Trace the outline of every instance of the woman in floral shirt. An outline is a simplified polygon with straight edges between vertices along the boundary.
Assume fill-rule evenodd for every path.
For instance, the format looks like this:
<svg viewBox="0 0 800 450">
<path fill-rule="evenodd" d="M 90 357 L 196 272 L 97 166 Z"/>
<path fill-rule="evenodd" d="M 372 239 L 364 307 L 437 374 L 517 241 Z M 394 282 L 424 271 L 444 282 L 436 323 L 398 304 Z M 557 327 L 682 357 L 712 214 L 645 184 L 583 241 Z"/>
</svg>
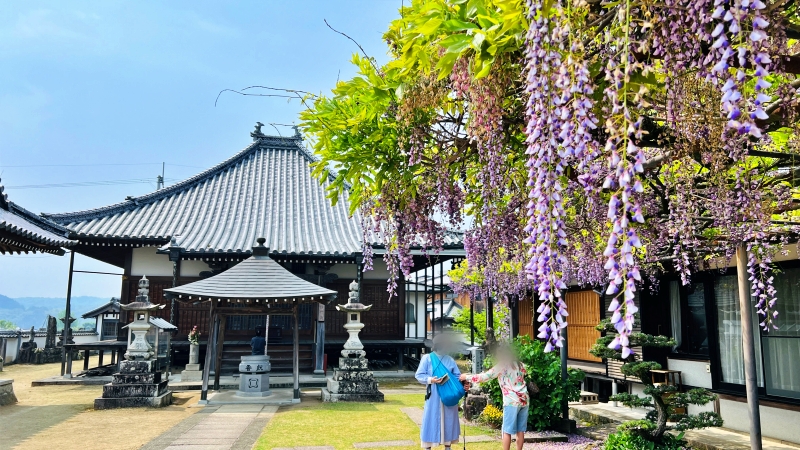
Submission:
<svg viewBox="0 0 800 450">
<path fill-rule="evenodd" d="M 497 377 L 503 396 L 503 450 L 510 450 L 512 435 L 516 435 L 517 450 L 522 450 L 524 442 L 524 434 L 527 429 L 527 424 L 529 404 L 529 400 L 526 383 L 524 378 L 527 373 L 524 366 L 509 347 L 499 347 L 495 353 L 498 362 L 489 370 L 483 373 L 474 375 L 468 374 L 461 374 L 460 380 L 475 383 L 483 383 Z"/>
</svg>

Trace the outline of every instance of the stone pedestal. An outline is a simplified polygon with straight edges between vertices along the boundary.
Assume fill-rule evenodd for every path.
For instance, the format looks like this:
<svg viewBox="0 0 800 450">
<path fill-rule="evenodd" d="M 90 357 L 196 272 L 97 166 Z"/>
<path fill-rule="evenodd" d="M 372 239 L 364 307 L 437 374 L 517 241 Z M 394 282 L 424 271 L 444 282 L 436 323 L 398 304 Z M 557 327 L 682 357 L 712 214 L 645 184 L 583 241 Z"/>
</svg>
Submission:
<svg viewBox="0 0 800 450">
<path fill-rule="evenodd" d="M 16 403 L 18 401 L 14 393 L 13 388 L 13 380 L 4 379 L 0 379 L 0 407 L 3 406 Z"/>
<path fill-rule="evenodd" d="M 199 360 L 199 345 L 197 344 L 190 344 L 189 357 L 189 364 L 198 364 Z"/>
<path fill-rule="evenodd" d="M 368 359 L 361 357 L 340 357 L 339 362 L 339 367 L 334 370 L 333 376 L 327 379 L 327 387 L 322 389 L 321 397 L 323 401 L 328 402 L 348 401 L 353 402 L 384 402 L 384 394 L 378 390 L 378 384 L 375 380 L 373 372 L 368 369 Z"/>
<path fill-rule="evenodd" d="M 202 381 L 202 370 L 200 369 L 199 358 L 199 345 L 195 344 L 190 344 L 189 359 L 189 363 L 181 373 L 181 382 L 190 381 Z"/>
<path fill-rule="evenodd" d="M 184 369 L 181 373 L 181 378 L 180 378 L 182 382 L 189 381 L 202 381 L 202 371 L 200 368 L 200 364 L 187 364 Z"/>
<path fill-rule="evenodd" d="M 271 367 L 268 355 L 249 355 L 241 357 L 241 361 L 239 366 L 240 376 L 240 387 L 235 395 L 242 397 L 265 397 L 271 395 L 270 387 L 269 374 Z"/>
<path fill-rule="evenodd" d="M 162 380 L 161 372 L 154 372 L 156 362 L 152 360 L 141 360 L 135 361 L 127 360 L 120 362 L 120 371 L 113 375 L 112 383 L 104 385 L 102 397 L 95 399 L 94 405 L 95 409 L 107 409 L 129 407 L 139 407 L 143 406 L 158 407 L 168 406 L 171 402 L 172 394 L 168 389 L 168 380 Z"/>
</svg>

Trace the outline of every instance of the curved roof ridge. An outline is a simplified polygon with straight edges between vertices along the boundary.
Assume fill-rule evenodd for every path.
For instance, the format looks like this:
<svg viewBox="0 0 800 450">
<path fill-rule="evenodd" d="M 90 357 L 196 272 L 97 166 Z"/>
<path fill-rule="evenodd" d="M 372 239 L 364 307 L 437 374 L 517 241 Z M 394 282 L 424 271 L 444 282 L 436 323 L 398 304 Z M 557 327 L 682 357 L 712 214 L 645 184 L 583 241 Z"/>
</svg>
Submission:
<svg viewBox="0 0 800 450">
<path fill-rule="evenodd" d="M 168 187 L 118 203 L 97 208 L 73 212 L 61 213 L 42 213 L 42 216 L 58 223 L 65 223 L 88 220 L 123 212 L 137 208 L 146 204 L 152 203 L 191 188 L 196 185 L 207 180 L 237 164 L 261 147 L 272 148 L 297 149 L 310 162 L 317 161 L 302 144 L 302 140 L 299 136 L 287 137 L 266 135 L 260 137 L 236 154 L 212 167 L 193 176 Z"/>
<path fill-rule="evenodd" d="M 61 225 L 48 219 L 48 218 L 38 215 L 24 208 L 13 202 L 7 202 L 8 210 L 16 215 L 21 217 L 39 227 L 52 233 L 62 236 L 65 238 L 69 235 L 69 230 Z"/>
</svg>

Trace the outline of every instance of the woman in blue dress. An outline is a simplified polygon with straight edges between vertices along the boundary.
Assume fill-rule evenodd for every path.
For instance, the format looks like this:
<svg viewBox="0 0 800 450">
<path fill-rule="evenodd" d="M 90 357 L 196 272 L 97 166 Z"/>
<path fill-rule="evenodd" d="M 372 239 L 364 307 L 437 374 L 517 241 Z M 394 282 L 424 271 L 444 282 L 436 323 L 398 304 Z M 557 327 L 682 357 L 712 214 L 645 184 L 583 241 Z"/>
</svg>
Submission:
<svg viewBox="0 0 800 450">
<path fill-rule="evenodd" d="M 460 425 L 458 413 L 458 405 L 450 407 L 444 405 L 441 400 L 437 391 L 436 385 L 441 384 L 444 380 L 433 375 L 434 369 L 429 354 L 425 354 L 422 358 L 416 373 L 416 379 L 421 383 L 427 385 L 428 391 L 425 402 L 421 430 L 421 443 L 423 448 L 428 449 L 443 444 L 447 450 L 453 444 L 457 444 L 460 433 Z M 436 354 L 453 379 L 459 380 L 460 372 L 453 358 L 447 354 L 450 340 L 444 335 L 437 335 L 434 339 L 432 349 Z"/>
</svg>

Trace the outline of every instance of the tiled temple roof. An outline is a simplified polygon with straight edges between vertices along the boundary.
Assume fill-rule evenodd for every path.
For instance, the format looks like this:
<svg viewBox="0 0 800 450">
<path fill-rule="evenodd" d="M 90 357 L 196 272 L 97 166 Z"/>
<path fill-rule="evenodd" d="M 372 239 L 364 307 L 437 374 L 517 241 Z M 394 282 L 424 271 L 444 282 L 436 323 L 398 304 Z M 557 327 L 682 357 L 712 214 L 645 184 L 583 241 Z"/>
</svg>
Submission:
<svg viewBox="0 0 800 450">
<path fill-rule="evenodd" d="M 64 251 L 60 247 L 68 247 L 76 243 L 67 238 L 68 230 L 65 228 L 42 217 L 38 216 L 8 200 L 7 194 L 4 193 L 4 187 L 0 184 L 0 253 L 41 252 L 50 253 L 62 255 Z"/>
<path fill-rule="evenodd" d="M 78 239 L 118 239 L 148 241 L 163 245 L 173 237 L 185 258 L 216 255 L 250 255 L 250 247 L 257 237 L 263 236 L 274 254 L 325 256 L 349 256 L 362 251 L 362 231 L 360 215 L 349 216 L 349 202 L 346 195 L 341 195 L 336 205 L 331 205 L 325 191 L 331 180 L 322 183 L 312 175 L 309 163 L 316 161 L 303 145 L 300 136 L 282 137 L 255 135 L 255 142 L 226 161 L 193 177 L 166 188 L 110 206 L 79 212 L 43 215 L 74 232 Z M 458 233 L 449 233 L 445 245 L 460 246 L 462 236 Z M 380 243 L 379 237 L 370 234 L 370 241 Z"/>
</svg>

